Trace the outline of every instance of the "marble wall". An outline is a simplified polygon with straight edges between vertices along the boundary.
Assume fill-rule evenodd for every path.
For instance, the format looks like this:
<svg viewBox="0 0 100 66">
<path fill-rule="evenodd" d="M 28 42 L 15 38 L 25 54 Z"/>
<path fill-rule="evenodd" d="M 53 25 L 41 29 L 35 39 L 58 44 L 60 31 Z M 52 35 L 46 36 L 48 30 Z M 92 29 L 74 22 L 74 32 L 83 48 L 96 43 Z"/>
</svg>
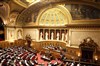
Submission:
<svg viewBox="0 0 100 66">
<path fill-rule="evenodd" d="M 100 29 L 71 29 L 69 30 L 70 36 L 69 34 L 69 39 L 71 42 L 70 41 L 70 46 L 74 46 L 78 47 L 79 46 L 81 41 L 86 38 L 89 37 L 91 37 L 94 41 L 95 42 L 100 46 Z"/>
<path fill-rule="evenodd" d="M 37 40 L 35 41 L 39 40 L 39 30 L 34 28 L 23 28 L 23 37 L 25 40 L 25 37 L 28 33 L 30 35 L 32 40 Z"/>
</svg>

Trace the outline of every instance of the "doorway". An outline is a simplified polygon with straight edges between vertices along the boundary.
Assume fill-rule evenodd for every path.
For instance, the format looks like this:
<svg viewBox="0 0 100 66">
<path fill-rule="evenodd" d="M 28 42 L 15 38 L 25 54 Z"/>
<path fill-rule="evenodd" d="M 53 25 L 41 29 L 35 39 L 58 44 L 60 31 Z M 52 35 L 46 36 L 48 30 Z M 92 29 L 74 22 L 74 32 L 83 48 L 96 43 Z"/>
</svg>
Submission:
<svg viewBox="0 0 100 66">
<path fill-rule="evenodd" d="M 4 31 L 4 24 L 2 19 L 0 17 L 0 41 L 1 41 L 5 40 Z"/>
<path fill-rule="evenodd" d="M 91 62 L 89 61 L 93 60 L 93 52 L 95 51 L 89 50 L 82 50 L 82 60 L 87 62 Z"/>
</svg>

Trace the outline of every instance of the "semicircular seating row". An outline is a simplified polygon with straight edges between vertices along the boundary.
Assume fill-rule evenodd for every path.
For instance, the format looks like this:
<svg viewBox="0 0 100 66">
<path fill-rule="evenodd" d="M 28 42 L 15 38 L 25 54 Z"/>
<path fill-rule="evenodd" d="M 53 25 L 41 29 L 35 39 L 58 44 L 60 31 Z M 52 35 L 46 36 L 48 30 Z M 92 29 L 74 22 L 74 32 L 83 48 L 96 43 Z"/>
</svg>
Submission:
<svg viewBox="0 0 100 66">
<path fill-rule="evenodd" d="M 72 61 L 70 62 L 63 62 L 61 58 L 60 61 L 58 58 L 54 58 L 51 54 L 52 57 L 51 58 L 46 55 L 48 54 L 44 53 L 43 53 L 39 51 L 39 53 L 36 49 L 32 50 L 34 49 L 29 49 L 25 47 L 13 46 L 15 47 L 3 48 L 5 49 L 0 49 L 0 66 L 43 66 L 41 65 L 46 66 L 59 66 L 63 65 L 63 66 L 67 64 L 69 66 L 72 64 L 73 65 Z"/>
</svg>

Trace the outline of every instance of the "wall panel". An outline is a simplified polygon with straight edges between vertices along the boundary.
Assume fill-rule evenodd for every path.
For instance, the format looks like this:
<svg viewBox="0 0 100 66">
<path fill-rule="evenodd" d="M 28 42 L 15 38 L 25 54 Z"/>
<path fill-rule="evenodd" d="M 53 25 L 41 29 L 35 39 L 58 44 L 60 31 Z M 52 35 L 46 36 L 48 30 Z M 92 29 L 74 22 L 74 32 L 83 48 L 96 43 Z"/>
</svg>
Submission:
<svg viewBox="0 0 100 66">
<path fill-rule="evenodd" d="M 23 34 L 23 36 L 25 40 L 25 36 L 28 34 L 31 36 L 32 40 L 38 40 L 39 36 L 39 30 L 38 29 L 30 28 L 24 28 L 23 31 L 24 36 Z"/>
<path fill-rule="evenodd" d="M 78 47 L 81 41 L 84 39 L 88 37 L 91 37 L 94 41 L 95 42 L 100 46 L 100 29 L 70 29 L 70 36 L 71 46 L 77 46 Z"/>
</svg>

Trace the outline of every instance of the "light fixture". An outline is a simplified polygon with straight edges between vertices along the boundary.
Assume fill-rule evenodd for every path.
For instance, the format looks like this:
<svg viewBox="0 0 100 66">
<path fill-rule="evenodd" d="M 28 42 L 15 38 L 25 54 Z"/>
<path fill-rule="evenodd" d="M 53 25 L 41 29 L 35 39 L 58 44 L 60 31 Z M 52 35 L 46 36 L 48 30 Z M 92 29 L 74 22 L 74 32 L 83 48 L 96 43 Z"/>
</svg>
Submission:
<svg viewBox="0 0 100 66">
<path fill-rule="evenodd" d="M 25 0 L 29 3 L 31 3 L 35 1 L 36 0 Z"/>
<path fill-rule="evenodd" d="M 94 56 L 94 58 L 97 62 L 98 59 L 98 56 L 96 56 L 98 55 Z"/>
<path fill-rule="evenodd" d="M 78 57 L 82 56 L 81 55 L 79 51 L 78 53 Z"/>
</svg>

